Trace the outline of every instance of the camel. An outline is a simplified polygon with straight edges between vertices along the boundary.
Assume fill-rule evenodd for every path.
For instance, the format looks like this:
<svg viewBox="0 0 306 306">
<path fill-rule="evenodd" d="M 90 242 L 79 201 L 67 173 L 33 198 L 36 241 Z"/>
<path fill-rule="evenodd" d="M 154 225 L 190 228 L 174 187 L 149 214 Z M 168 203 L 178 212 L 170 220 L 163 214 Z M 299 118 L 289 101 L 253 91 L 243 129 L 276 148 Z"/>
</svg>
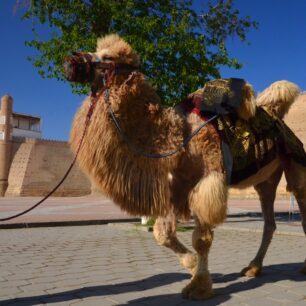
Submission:
<svg viewBox="0 0 306 306">
<path fill-rule="evenodd" d="M 264 219 L 264 229 L 260 246 L 256 256 L 242 271 L 243 275 L 254 277 L 261 273 L 264 258 L 276 227 L 273 208 L 277 186 L 284 171 L 289 189 L 295 196 L 301 212 L 303 229 L 306 234 L 306 157 L 302 146 L 283 123 L 282 119 L 299 93 L 299 88 L 293 83 L 286 81 L 275 82 L 256 98 L 251 85 L 245 82 L 240 86 L 239 106 L 233 111 L 234 115 L 220 114 L 217 119 L 210 121 L 202 128 L 197 129 L 204 122 L 198 111 L 186 111 L 186 103 L 177 107 L 163 107 L 160 99 L 153 87 L 137 68 L 132 72 L 127 70 L 120 73 L 114 73 L 111 81 L 107 80 L 107 92 L 96 96 L 97 101 L 78 158 L 79 165 L 104 194 L 108 196 L 125 211 L 133 215 L 156 217 L 153 233 L 159 245 L 170 248 L 178 257 L 180 262 L 192 275 L 190 282 L 182 291 L 183 298 L 199 300 L 213 297 L 213 288 L 208 266 L 208 254 L 213 241 L 213 229 L 226 220 L 228 189 L 254 186 L 259 195 Z M 247 146 L 255 149 L 258 159 L 254 162 L 261 167 L 249 172 L 242 168 L 233 183 L 230 176 L 241 163 L 240 151 L 235 152 L 235 146 L 240 148 L 245 145 L 245 140 L 235 136 L 236 130 L 226 129 L 226 125 L 233 121 L 244 130 L 260 128 L 261 124 L 256 121 L 258 116 L 263 116 L 266 125 L 272 122 L 270 129 L 278 128 L 271 139 L 266 139 L 258 146 L 251 142 Z M 110 63 L 114 66 L 122 64 L 138 67 L 140 61 L 138 55 L 125 40 L 115 34 L 98 39 L 96 52 L 91 53 L 92 58 L 103 63 Z M 93 98 L 87 97 L 77 112 L 72 125 L 70 140 L 72 150 L 77 151 L 83 132 L 88 110 Z M 180 242 L 176 234 L 176 220 L 181 219 L 188 219 L 193 216 L 195 223 L 192 239 L 193 252 Z M 237 142 L 232 145 L 226 142 L 221 134 L 225 134 L 230 130 Z M 285 144 L 282 128 L 291 140 L 292 146 Z M 261 154 L 262 144 L 265 150 L 274 149 L 272 155 Z M 188 97 L 189 104 L 200 94 L 196 92 Z M 306 259 L 301 270 L 306 274 Z M 193 132 L 193 137 L 187 142 L 185 141 Z M 231 157 L 230 168 L 227 161 Z M 299 153 L 292 153 L 295 148 Z M 168 152 L 175 152 L 168 157 Z"/>
</svg>

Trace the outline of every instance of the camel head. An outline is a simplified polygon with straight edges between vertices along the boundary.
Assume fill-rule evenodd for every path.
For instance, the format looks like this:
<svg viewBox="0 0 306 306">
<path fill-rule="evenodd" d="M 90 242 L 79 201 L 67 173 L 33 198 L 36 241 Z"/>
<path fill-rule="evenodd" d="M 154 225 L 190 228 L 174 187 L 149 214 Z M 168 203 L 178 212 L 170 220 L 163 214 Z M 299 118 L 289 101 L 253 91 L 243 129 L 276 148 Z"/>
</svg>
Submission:
<svg viewBox="0 0 306 306">
<path fill-rule="evenodd" d="M 67 80 L 73 82 L 90 84 L 94 87 L 98 87 L 102 84 L 101 81 L 107 71 L 117 72 L 114 75 L 121 75 L 120 79 L 124 79 L 133 71 L 137 70 L 139 66 L 139 57 L 136 52 L 132 49 L 130 45 L 116 34 L 112 34 L 98 39 L 97 44 L 97 49 L 95 53 L 85 52 L 74 52 L 72 56 L 66 58 L 63 64 L 64 66 L 64 74 Z"/>
<path fill-rule="evenodd" d="M 96 60 L 107 63 L 112 62 L 115 64 L 127 64 L 135 67 L 135 68 L 139 66 L 139 56 L 132 48 L 128 43 L 116 34 L 111 34 L 104 37 L 98 39 L 96 52 L 92 54 Z"/>
</svg>

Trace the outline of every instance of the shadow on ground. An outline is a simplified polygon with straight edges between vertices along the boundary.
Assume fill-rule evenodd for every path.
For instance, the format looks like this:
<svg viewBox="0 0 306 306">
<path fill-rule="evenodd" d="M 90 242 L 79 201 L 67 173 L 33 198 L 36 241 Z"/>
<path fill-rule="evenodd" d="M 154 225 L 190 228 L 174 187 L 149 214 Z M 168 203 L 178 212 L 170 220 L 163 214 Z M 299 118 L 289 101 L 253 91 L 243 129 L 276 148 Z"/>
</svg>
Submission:
<svg viewBox="0 0 306 306">
<path fill-rule="evenodd" d="M 112 296 L 119 294 L 137 292 L 153 289 L 174 283 L 188 280 L 190 276 L 184 273 L 164 273 L 139 280 L 130 282 L 126 282 L 115 284 L 95 286 L 89 286 L 53 294 L 43 294 L 43 295 L 5 300 L 0 301 L 0 305 L 19 305 L 28 306 L 46 303 L 50 304 L 55 303 L 65 303 L 69 304 L 69 301 L 77 299 L 83 299 L 95 297 Z M 233 294 L 254 289 L 259 288 L 265 284 L 274 283 L 284 280 L 290 280 L 298 282 L 305 281 L 305 275 L 298 272 L 304 263 L 291 263 L 289 264 L 282 264 L 266 266 L 263 270 L 263 275 L 257 278 L 250 278 L 242 277 L 240 273 L 222 274 L 212 274 L 213 282 L 217 288 L 215 290 L 215 296 L 209 300 L 205 301 L 205 306 L 209 306 L 218 305 L 229 300 Z M 129 305 L 136 305 L 140 306 L 147 305 L 163 305 L 168 306 L 181 304 L 184 300 L 179 292 L 174 294 L 163 294 L 144 297 L 128 301 L 118 306 Z M 203 301 L 189 301 L 190 305 L 203 305 Z"/>
</svg>

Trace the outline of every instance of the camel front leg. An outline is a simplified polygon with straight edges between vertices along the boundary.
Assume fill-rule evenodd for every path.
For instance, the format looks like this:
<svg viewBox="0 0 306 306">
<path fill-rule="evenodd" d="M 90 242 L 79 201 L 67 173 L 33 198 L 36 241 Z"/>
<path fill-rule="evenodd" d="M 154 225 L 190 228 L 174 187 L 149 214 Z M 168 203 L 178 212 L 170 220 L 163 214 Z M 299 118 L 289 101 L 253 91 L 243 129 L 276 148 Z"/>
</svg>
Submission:
<svg viewBox="0 0 306 306">
<path fill-rule="evenodd" d="M 196 224 L 195 229 L 193 233 L 193 248 L 197 251 L 198 257 L 198 261 L 195 273 L 192 278 L 190 283 L 182 290 L 182 294 L 184 298 L 190 298 L 188 299 L 198 300 L 207 299 L 213 296 L 212 282 L 210 274 L 208 268 L 208 255 L 213 239 L 213 232 L 211 226 L 205 224 L 201 224 L 197 218 L 195 218 Z"/>
<path fill-rule="evenodd" d="M 207 299 L 213 296 L 212 282 L 208 268 L 208 255 L 213 239 L 213 233 L 212 228 L 225 220 L 227 209 L 227 187 L 225 183 L 225 178 L 222 173 L 212 172 L 206 177 L 200 180 L 190 194 L 189 197 L 190 206 L 193 212 L 195 221 L 195 227 L 192 240 L 193 246 L 197 253 L 198 257 L 198 261 L 195 273 L 192 278 L 191 281 L 182 291 L 183 297 L 196 300 Z"/>
<path fill-rule="evenodd" d="M 153 234 L 159 245 L 167 247 L 171 249 L 177 255 L 182 266 L 186 268 L 191 274 L 194 274 L 196 268 L 197 262 L 197 256 L 193 253 L 186 247 L 180 242 L 176 235 L 176 218 L 175 213 L 171 212 L 165 217 L 158 217 L 154 225 Z"/>
</svg>

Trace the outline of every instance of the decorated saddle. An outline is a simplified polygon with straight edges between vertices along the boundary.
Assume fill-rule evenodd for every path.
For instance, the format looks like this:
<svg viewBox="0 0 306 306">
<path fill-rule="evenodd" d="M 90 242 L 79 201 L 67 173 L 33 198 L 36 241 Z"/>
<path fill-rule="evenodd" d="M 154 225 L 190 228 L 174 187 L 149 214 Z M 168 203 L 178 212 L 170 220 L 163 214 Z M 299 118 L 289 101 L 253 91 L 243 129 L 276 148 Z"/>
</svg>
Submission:
<svg viewBox="0 0 306 306">
<path fill-rule="evenodd" d="M 279 155 L 279 153 L 292 159 L 306 167 L 306 154 L 303 147 L 303 143 L 299 140 L 287 125 L 279 118 L 270 114 L 262 108 L 258 107 L 256 111 L 256 116 L 246 121 L 239 119 L 236 115 L 232 114 L 225 115 L 218 118 L 218 131 L 222 140 L 228 144 L 233 157 L 233 161 L 231 175 L 230 184 L 234 185 L 254 174 L 269 163 Z"/>
<path fill-rule="evenodd" d="M 298 163 L 306 167 L 306 154 L 302 143 L 285 123 L 283 120 L 269 113 L 264 109 L 260 107 L 256 107 L 256 115 L 246 120 L 240 118 L 235 110 L 239 108 L 242 98 L 242 88 L 246 82 L 239 79 L 222 80 L 210 81 L 201 89 L 190 95 L 180 104 L 186 113 L 194 112 L 204 120 L 208 119 L 215 114 L 219 114 L 214 124 L 219 134 L 222 145 L 224 164 L 227 173 L 229 185 L 235 185 L 257 172 L 277 157 L 280 153 L 295 160 Z"/>
</svg>

